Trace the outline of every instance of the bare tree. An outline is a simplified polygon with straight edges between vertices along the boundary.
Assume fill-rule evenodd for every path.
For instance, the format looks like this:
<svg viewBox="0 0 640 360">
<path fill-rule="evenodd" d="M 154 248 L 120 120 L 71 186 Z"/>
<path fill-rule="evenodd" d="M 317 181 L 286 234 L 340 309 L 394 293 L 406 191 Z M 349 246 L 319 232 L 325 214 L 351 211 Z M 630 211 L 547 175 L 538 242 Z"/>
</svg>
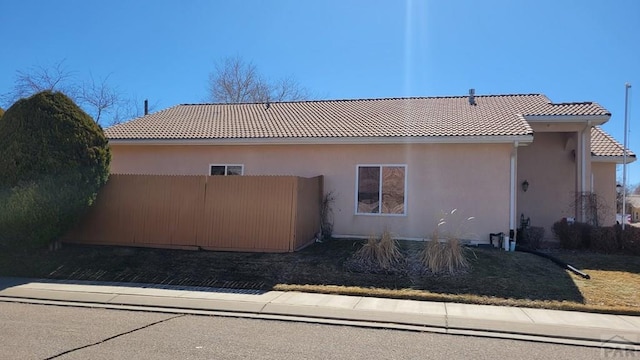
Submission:
<svg viewBox="0 0 640 360">
<path fill-rule="evenodd" d="M 567 214 L 573 214 L 582 222 L 595 226 L 610 225 L 605 223 L 604 219 L 608 219 L 615 214 L 615 207 L 604 198 L 595 192 L 573 192 L 567 207 Z"/>
<path fill-rule="evenodd" d="M 9 92 L 0 96 L 0 101 L 4 102 L 9 106 L 18 100 L 45 90 L 60 91 L 66 94 L 98 123 L 104 123 L 108 125 L 113 125 L 140 116 L 140 106 L 142 102 L 135 99 L 124 98 L 119 90 L 108 83 L 110 75 L 100 79 L 95 79 L 90 73 L 89 80 L 80 82 L 76 79 L 74 73 L 68 70 L 64 65 L 65 59 L 48 67 L 40 66 L 32 67 L 25 71 L 17 70 L 13 89 Z"/>
<path fill-rule="evenodd" d="M 108 77 L 96 83 L 91 76 L 91 82 L 85 82 L 80 93 L 79 100 L 81 107 L 93 117 L 95 121 L 104 125 L 109 126 L 117 125 L 122 123 L 144 115 L 144 104 L 146 100 L 141 100 L 135 95 L 126 97 L 122 96 L 120 91 L 116 88 L 110 86 L 107 82 Z M 147 111 L 153 111 L 157 106 L 157 102 L 148 106 Z"/>
<path fill-rule="evenodd" d="M 307 89 L 303 87 L 292 77 L 291 77 L 281 79 L 275 83 L 271 87 L 271 91 L 274 101 L 296 101 L 308 99 L 310 97 Z"/>
<path fill-rule="evenodd" d="M 77 101 L 94 119 L 98 124 L 104 114 L 113 110 L 122 102 L 118 91 L 112 87 L 107 82 L 109 76 L 96 83 L 95 79 L 90 75 L 90 81 L 85 82 L 81 85 Z"/>
<path fill-rule="evenodd" d="M 64 64 L 64 59 L 48 67 L 42 66 L 34 66 L 25 71 L 21 70 L 17 70 L 13 88 L 10 92 L 3 94 L 1 100 L 9 106 L 21 98 L 25 98 L 42 91 L 47 90 L 53 90 L 60 91 L 75 100 L 77 89 L 73 80 L 74 76 L 73 72 L 69 71 Z"/>
<path fill-rule="evenodd" d="M 107 123 L 108 126 L 116 125 L 141 116 L 145 115 L 143 108 L 144 101 L 139 99 L 138 97 L 129 98 L 123 99 L 119 101 L 118 105 L 114 110 L 110 119 Z M 152 113 L 157 107 L 157 102 L 149 105 L 147 110 Z"/>
<path fill-rule="evenodd" d="M 632 207 L 631 200 L 630 196 L 636 195 L 640 195 L 640 183 L 635 185 L 627 185 L 625 189 L 620 183 L 623 182 L 619 180 L 616 189 L 616 213 L 621 216 L 623 216 L 623 206 L 628 215 Z M 623 199 L 625 200 L 623 203 Z M 625 204 L 626 206 L 622 205 Z"/>
<path fill-rule="evenodd" d="M 264 96 L 266 85 L 259 75 L 255 66 L 251 63 L 247 63 L 237 56 L 236 58 L 227 58 L 222 62 L 217 63 L 215 72 L 210 74 L 209 81 L 211 99 L 215 102 L 232 103 L 252 102 L 257 101 L 258 98 Z"/>
<path fill-rule="evenodd" d="M 272 83 L 268 82 L 258 71 L 255 65 L 251 62 L 247 62 L 237 56 L 235 57 L 227 57 L 222 61 L 217 63 L 215 71 L 209 75 L 209 96 L 212 102 L 229 103 L 250 103 L 276 101 L 293 101 L 307 99 L 309 95 L 307 90 L 291 77 L 282 79 Z"/>
<path fill-rule="evenodd" d="M 119 105 L 114 111 L 113 115 L 107 124 L 107 126 L 111 126 L 123 123 L 129 120 L 139 117 L 141 113 L 135 101 L 130 99 L 122 100 Z"/>
</svg>

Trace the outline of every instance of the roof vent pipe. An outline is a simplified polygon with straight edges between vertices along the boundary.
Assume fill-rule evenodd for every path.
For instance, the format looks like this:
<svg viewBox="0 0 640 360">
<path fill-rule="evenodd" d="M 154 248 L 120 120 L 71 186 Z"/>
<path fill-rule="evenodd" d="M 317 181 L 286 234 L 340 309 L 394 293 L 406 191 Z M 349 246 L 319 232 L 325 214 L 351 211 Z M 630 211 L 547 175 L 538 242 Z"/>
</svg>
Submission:
<svg viewBox="0 0 640 360">
<path fill-rule="evenodd" d="M 475 99 L 475 89 L 471 88 L 470 90 L 469 88 L 469 104 L 472 105 L 477 105 Z"/>
<path fill-rule="evenodd" d="M 148 101 L 146 98 L 144 101 L 144 114 L 145 116 L 148 115 Z"/>
</svg>

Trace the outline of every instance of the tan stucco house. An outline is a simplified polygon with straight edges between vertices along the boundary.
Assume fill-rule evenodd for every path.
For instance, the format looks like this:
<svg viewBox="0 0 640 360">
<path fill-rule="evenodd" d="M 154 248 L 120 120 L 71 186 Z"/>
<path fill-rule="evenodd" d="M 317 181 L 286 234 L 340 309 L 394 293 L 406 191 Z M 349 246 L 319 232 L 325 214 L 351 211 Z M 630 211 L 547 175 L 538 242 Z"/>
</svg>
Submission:
<svg viewBox="0 0 640 360">
<path fill-rule="evenodd" d="M 530 219 L 532 226 L 545 226 L 547 236 L 552 237 L 550 225 L 564 217 L 588 219 L 590 210 L 578 204 L 576 194 L 597 194 L 600 222 L 607 225 L 615 223 L 616 167 L 622 161 L 623 147 L 599 127 L 610 119 L 610 113 L 595 102 L 552 103 L 545 95 L 537 94 L 475 96 L 471 91 L 469 96 L 309 101 L 251 104 L 191 104 L 179 105 L 105 129 L 112 151 L 111 173 L 148 174 L 270 175 L 324 176 L 324 191 L 334 193 L 334 237 L 364 237 L 388 229 L 400 238 L 423 239 L 434 230 L 442 211 L 456 210 L 465 217 L 473 216 L 465 236 L 474 242 L 489 242 L 489 233 L 508 232 L 519 227 L 521 214 Z"/>
</svg>

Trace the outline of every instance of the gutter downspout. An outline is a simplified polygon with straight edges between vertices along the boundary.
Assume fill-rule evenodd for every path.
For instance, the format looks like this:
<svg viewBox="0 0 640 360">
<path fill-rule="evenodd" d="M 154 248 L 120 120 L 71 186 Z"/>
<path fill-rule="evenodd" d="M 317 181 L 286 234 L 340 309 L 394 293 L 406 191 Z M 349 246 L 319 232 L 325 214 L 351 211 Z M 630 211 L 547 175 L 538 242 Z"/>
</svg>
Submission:
<svg viewBox="0 0 640 360">
<path fill-rule="evenodd" d="M 517 149 L 519 145 L 518 141 L 514 141 L 513 148 L 511 153 L 510 164 L 510 192 L 509 215 L 509 236 L 505 240 L 503 244 L 504 250 L 509 251 L 509 239 L 512 239 L 515 243 L 516 214 L 517 211 L 516 206 L 516 187 L 517 177 L 516 179 L 517 171 Z"/>
<path fill-rule="evenodd" d="M 627 153 L 628 143 L 627 139 L 628 131 L 628 107 L 629 89 L 631 88 L 631 84 L 625 82 L 625 97 L 624 120 L 624 133 L 623 156 L 623 177 L 622 200 L 622 217 L 621 221 L 622 225 L 622 230 L 625 231 L 626 215 L 626 200 L 627 172 Z"/>
<path fill-rule="evenodd" d="M 586 222 L 586 218 L 585 197 L 587 193 L 593 190 L 587 191 L 587 151 L 586 147 L 587 137 L 587 131 L 590 137 L 591 126 L 592 122 L 587 120 L 587 123 L 581 134 L 581 153 L 580 194 L 580 214 L 581 216 L 579 221 Z M 591 153 L 589 148 L 589 162 Z"/>
</svg>

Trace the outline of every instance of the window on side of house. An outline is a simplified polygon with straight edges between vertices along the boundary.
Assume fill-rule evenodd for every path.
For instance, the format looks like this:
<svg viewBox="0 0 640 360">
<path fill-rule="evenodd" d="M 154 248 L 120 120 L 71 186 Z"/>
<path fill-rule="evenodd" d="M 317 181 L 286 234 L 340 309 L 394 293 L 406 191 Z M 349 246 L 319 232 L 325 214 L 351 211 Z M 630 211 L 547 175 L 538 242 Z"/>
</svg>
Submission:
<svg viewBox="0 0 640 360">
<path fill-rule="evenodd" d="M 244 166 L 240 164 L 228 165 L 230 164 L 210 164 L 210 170 L 209 175 L 218 175 L 222 176 L 239 175 L 243 175 Z"/>
<path fill-rule="evenodd" d="M 358 165 L 356 184 L 357 188 L 356 203 L 356 214 L 406 215 L 406 165 Z"/>
</svg>

